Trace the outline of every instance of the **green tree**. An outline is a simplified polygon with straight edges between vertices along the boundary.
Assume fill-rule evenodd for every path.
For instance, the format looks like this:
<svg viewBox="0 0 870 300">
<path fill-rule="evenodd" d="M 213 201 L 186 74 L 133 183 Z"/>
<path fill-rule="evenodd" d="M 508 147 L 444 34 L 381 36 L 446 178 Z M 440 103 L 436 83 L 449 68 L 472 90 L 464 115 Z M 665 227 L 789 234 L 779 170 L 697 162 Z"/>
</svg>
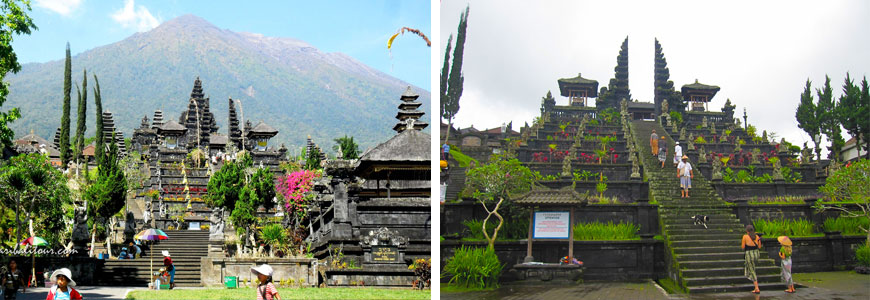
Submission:
<svg viewBox="0 0 870 300">
<path fill-rule="evenodd" d="M 255 208 L 262 205 L 267 209 L 273 208 L 276 204 L 273 200 L 276 195 L 274 180 L 274 174 L 267 168 L 259 168 L 253 175 L 247 186 L 253 190 L 256 193 L 258 202 L 252 204 Z"/>
<path fill-rule="evenodd" d="M 866 116 L 870 115 L 870 86 L 868 83 L 866 75 L 862 81 L 861 88 L 861 95 L 859 105 L 861 112 L 861 116 Z M 858 122 L 858 131 L 859 135 L 858 142 L 863 141 L 865 144 L 865 149 L 868 153 L 866 157 L 868 159 L 870 159 L 870 123 L 865 118 L 863 122 Z"/>
<path fill-rule="evenodd" d="M 322 154 L 318 148 L 313 148 L 305 154 L 306 165 L 305 163 L 305 169 L 312 170 L 316 170 L 321 168 L 321 162 Z"/>
<path fill-rule="evenodd" d="M 629 72 L 628 63 L 629 59 L 628 54 L 628 38 L 627 36 L 622 44 L 620 51 L 617 57 L 617 66 L 614 68 L 615 74 L 614 78 L 610 79 L 609 86 L 605 89 L 601 89 L 605 91 L 603 96 L 600 93 L 596 105 L 599 109 L 611 108 L 619 109 L 619 103 L 624 99 L 631 102 L 631 96 L 629 86 Z"/>
<path fill-rule="evenodd" d="M 673 81 L 669 80 L 669 69 L 667 66 L 667 61 L 663 53 L 663 50 L 661 45 L 656 38 L 655 40 L 654 82 L 655 93 L 654 95 L 655 111 L 657 116 L 661 114 L 661 103 L 667 100 L 668 104 L 669 110 L 681 112 L 685 111 L 686 103 L 682 99 L 679 93 L 675 90 Z"/>
<path fill-rule="evenodd" d="M 441 88 L 440 96 L 441 102 L 441 117 L 447 120 L 448 124 L 448 131 L 445 135 L 445 145 L 449 136 L 449 129 L 452 125 L 452 121 L 460 109 L 459 101 L 461 97 L 463 90 L 464 77 L 462 73 L 462 67 L 464 51 L 464 46 L 466 38 L 467 22 L 470 7 L 467 6 L 465 12 L 461 14 L 457 32 L 456 48 L 454 49 L 452 66 L 448 77 L 447 73 L 449 56 L 448 54 L 451 47 L 450 42 L 452 39 L 452 34 L 449 38 L 447 47 L 445 52 L 444 65 L 441 75 L 441 80 L 440 84 Z"/>
<path fill-rule="evenodd" d="M 332 149 L 336 151 L 341 150 L 341 159 L 345 159 L 350 160 L 359 158 L 359 146 L 354 140 L 353 136 L 349 137 L 346 135 L 343 137 L 334 139 L 336 144 Z"/>
<path fill-rule="evenodd" d="M 3 4 L 0 8 L 0 47 L 0 107 L 5 103 L 6 97 L 9 93 L 8 86 L 4 80 L 6 75 L 10 73 L 17 73 L 21 68 L 16 55 L 12 46 L 14 35 L 30 34 L 32 30 L 38 29 L 26 12 L 31 10 L 29 1 L 7 0 L 3 0 Z M 7 125 L 21 117 L 20 112 L 18 108 L 13 108 L 8 111 L 0 111 L 0 153 L 5 148 L 11 146 L 15 133 Z"/>
<path fill-rule="evenodd" d="M 238 161 L 226 161 L 219 171 L 214 173 L 210 179 L 208 185 L 208 194 L 207 201 L 210 206 L 218 207 L 222 207 L 229 211 L 235 208 L 239 197 L 239 190 L 245 185 L 244 168 Z"/>
<path fill-rule="evenodd" d="M 70 108 L 71 78 L 71 56 L 69 43 L 67 43 L 66 48 L 65 69 L 64 73 L 63 102 L 63 108 L 61 120 L 61 135 L 59 140 L 60 146 L 60 151 L 63 168 L 66 168 L 71 158 L 70 143 L 69 139 L 70 137 Z"/>
<path fill-rule="evenodd" d="M 862 92 L 861 88 L 855 85 L 848 72 L 843 86 L 843 95 L 840 96 L 836 111 L 836 117 L 849 134 L 856 139 L 856 147 L 859 154 L 862 148 L 861 131 L 861 123 L 867 123 L 870 116 L 870 112 L 866 103 L 861 103 Z M 862 84 L 866 87 L 866 76 Z"/>
<path fill-rule="evenodd" d="M 820 127 L 821 131 L 831 143 L 829 150 L 829 158 L 836 161 L 840 161 L 840 151 L 845 143 L 841 135 L 841 131 L 836 112 L 836 103 L 833 97 L 832 89 L 830 83 L 830 77 L 826 76 L 825 86 L 821 89 L 817 89 L 819 100 L 817 108 L 820 122 Z"/>
<path fill-rule="evenodd" d="M 101 164 L 104 158 L 105 141 L 104 139 L 102 111 L 101 95 L 99 82 L 95 73 L 94 76 L 95 86 L 93 90 L 95 103 L 96 121 L 95 130 L 96 128 L 95 154 L 95 158 L 98 164 Z"/>
<path fill-rule="evenodd" d="M 795 116 L 798 123 L 798 127 L 805 131 L 808 134 L 815 144 L 815 151 L 817 155 L 817 160 L 820 160 L 821 150 L 817 141 L 816 142 L 814 137 L 820 133 L 820 128 L 821 126 L 819 118 L 820 117 L 819 113 L 820 111 L 814 103 L 811 85 L 811 81 L 807 78 L 805 89 L 801 95 L 801 99 L 796 111 Z"/>
<path fill-rule="evenodd" d="M 815 207 L 818 211 L 833 210 L 840 211 L 841 217 L 858 218 L 865 218 L 870 219 L 870 189 L 866 188 L 870 185 L 870 160 L 865 159 L 861 159 L 840 169 L 827 178 L 825 185 L 819 188 L 822 193 L 829 197 L 831 201 L 844 201 L 853 202 L 861 209 L 855 209 L 851 210 L 840 205 L 823 204 L 821 199 L 817 201 Z M 868 233 L 867 242 L 870 243 L 870 228 L 861 227 L 861 229 Z"/>
<path fill-rule="evenodd" d="M 504 223 L 504 217 L 498 212 L 503 203 L 509 206 L 505 201 L 509 201 L 511 195 L 525 192 L 530 190 L 535 177 L 531 170 L 516 159 L 508 159 L 497 155 L 492 157 L 488 163 L 468 171 L 466 182 L 468 186 L 474 192 L 474 196 L 487 212 L 487 217 L 482 221 L 483 225 L 482 230 L 484 235 L 488 242 L 489 249 L 494 249 L 494 243 Z M 490 233 L 486 228 L 486 224 L 493 215 L 499 220 L 498 226 Z"/>
<path fill-rule="evenodd" d="M 258 197 L 255 191 L 245 186 L 239 192 L 239 200 L 235 202 L 235 205 L 230 215 L 230 219 L 237 232 L 240 237 L 239 240 L 244 241 L 247 245 L 247 239 L 243 237 L 249 236 L 257 222 L 256 214 L 254 203 L 259 201 Z"/>
<path fill-rule="evenodd" d="M 127 186 L 127 181 L 124 172 L 121 168 L 117 145 L 112 142 L 108 154 L 98 166 L 98 171 L 96 180 L 84 191 L 84 197 L 88 202 L 88 215 L 95 220 L 94 224 L 101 223 L 105 226 L 108 235 L 111 228 L 108 224 L 111 217 L 119 212 L 124 207 L 126 198 Z M 109 241 L 107 237 L 107 248 Z"/>
<path fill-rule="evenodd" d="M 82 154 L 85 144 L 85 139 L 84 135 L 86 130 L 86 126 L 87 88 L 87 81 L 86 70 L 84 70 L 83 83 L 80 91 L 78 84 L 77 86 L 76 84 L 78 104 L 78 112 L 77 127 L 75 141 L 75 152 L 76 163 L 79 164 L 82 158 Z M 86 92 L 84 94 L 80 93 L 82 89 Z"/>
<path fill-rule="evenodd" d="M 65 206 L 70 204 L 69 191 L 66 185 L 66 179 L 60 171 L 52 166 L 46 156 L 36 153 L 22 154 L 12 158 L 8 163 L 0 169 L 0 187 L 10 192 L 0 194 L 0 202 L 6 207 L 15 207 L 16 215 L 16 241 L 21 241 L 21 225 L 28 224 L 32 219 L 34 226 L 34 232 L 51 243 L 57 242 L 60 233 L 66 225 L 63 221 L 63 210 Z M 22 212 L 24 216 L 24 222 L 20 222 Z"/>
</svg>

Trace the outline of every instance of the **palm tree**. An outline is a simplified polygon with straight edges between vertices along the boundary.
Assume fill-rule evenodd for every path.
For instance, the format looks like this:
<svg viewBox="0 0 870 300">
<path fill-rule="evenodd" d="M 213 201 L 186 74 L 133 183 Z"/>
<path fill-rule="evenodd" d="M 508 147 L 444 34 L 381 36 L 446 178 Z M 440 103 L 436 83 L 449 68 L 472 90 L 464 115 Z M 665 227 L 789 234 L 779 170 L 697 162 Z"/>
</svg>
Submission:
<svg viewBox="0 0 870 300">
<path fill-rule="evenodd" d="M 17 242 L 21 240 L 20 206 L 21 194 L 25 192 L 28 184 L 26 175 L 23 169 L 13 166 L 11 168 L 8 178 L 7 176 L 7 184 L 15 194 L 16 220 L 16 243 L 15 247 L 17 250 L 18 244 Z"/>
</svg>

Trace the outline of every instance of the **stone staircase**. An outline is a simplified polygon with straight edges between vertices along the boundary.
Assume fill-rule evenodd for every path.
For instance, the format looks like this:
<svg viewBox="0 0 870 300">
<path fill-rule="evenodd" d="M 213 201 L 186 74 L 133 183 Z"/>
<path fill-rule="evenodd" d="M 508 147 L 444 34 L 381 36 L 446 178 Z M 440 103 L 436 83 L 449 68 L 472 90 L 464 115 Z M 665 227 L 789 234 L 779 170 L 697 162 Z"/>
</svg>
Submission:
<svg viewBox="0 0 870 300">
<path fill-rule="evenodd" d="M 143 247 L 142 257 L 130 260 L 126 259 L 122 260 L 114 259 L 106 260 L 100 277 L 99 284 L 113 286 L 147 286 L 150 279 L 149 272 L 150 261 L 148 255 L 153 252 L 153 268 L 154 272 L 163 267 L 161 250 L 168 250 L 170 254 L 176 269 L 175 280 L 176 286 L 196 287 L 201 286 L 200 274 L 201 258 L 207 256 L 209 232 L 205 231 L 165 231 L 170 238 L 153 245 L 150 253 L 148 247 Z"/>
<path fill-rule="evenodd" d="M 669 274 L 681 287 L 690 293 L 709 293 L 751 291 L 754 285 L 744 275 L 744 254 L 740 246 L 740 239 L 745 232 L 743 226 L 732 212 L 732 208 L 722 199 L 705 178 L 696 171 L 690 192 L 690 198 L 680 198 L 680 189 L 676 169 L 673 165 L 673 145 L 663 168 L 657 158 L 652 155 L 649 143 L 649 136 L 654 128 L 659 136 L 664 135 L 670 146 L 675 142 L 658 123 L 650 121 L 633 121 L 633 129 L 641 160 L 650 188 L 650 199 L 658 202 L 659 207 L 660 225 L 671 257 L 665 259 L 670 262 Z M 784 288 L 779 275 L 780 269 L 773 260 L 765 257 L 764 251 L 756 269 L 760 290 L 768 290 Z M 693 225 L 692 216 L 701 214 L 709 217 L 706 230 L 702 225 Z"/>
<path fill-rule="evenodd" d="M 449 176 L 448 185 L 446 193 L 446 201 L 456 200 L 458 196 L 461 191 L 465 186 L 466 172 L 466 168 L 457 167 L 459 163 L 455 163 L 456 167 L 451 167 L 448 172 L 449 172 Z"/>
</svg>

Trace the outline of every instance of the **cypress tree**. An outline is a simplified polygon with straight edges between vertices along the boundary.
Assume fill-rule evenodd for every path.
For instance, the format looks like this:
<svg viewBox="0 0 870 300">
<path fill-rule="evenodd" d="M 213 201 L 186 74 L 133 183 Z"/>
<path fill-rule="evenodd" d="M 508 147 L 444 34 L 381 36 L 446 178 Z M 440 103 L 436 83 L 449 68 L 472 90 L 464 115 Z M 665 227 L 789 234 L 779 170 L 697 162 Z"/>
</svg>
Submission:
<svg viewBox="0 0 870 300">
<path fill-rule="evenodd" d="M 867 122 L 868 113 L 862 108 L 860 103 L 861 97 L 861 90 L 859 86 L 855 85 L 848 72 L 843 87 L 843 95 L 839 97 L 839 102 L 837 106 L 836 117 L 837 119 L 851 136 L 856 139 L 856 149 L 860 155 L 863 146 L 860 137 L 860 122 Z"/>
<path fill-rule="evenodd" d="M 441 102 L 442 117 L 448 120 L 448 130 L 452 124 L 452 120 L 458 112 L 460 107 L 459 103 L 463 90 L 463 86 L 464 78 L 462 74 L 462 68 L 464 49 L 464 45 L 466 38 L 467 20 L 470 7 L 467 6 L 465 12 L 461 14 L 457 34 L 456 47 L 454 48 L 452 66 L 448 77 L 443 74 L 446 70 L 447 66 L 447 55 L 445 52 L 445 65 L 442 71 L 441 79 L 442 93 L 445 86 L 444 79 L 447 77 L 446 90 L 446 94 L 442 95 Z M 449 52 L 449 41 L 446 53 Z M 444 139 L 446 144 L 447 138 Z"/>
<path fill-rule="evenodd" d="M 817 113 L 821 126 L 821 132 L 826 135 L 827 139 L 831 142 L 831 146 L 828 147 L 829 151 L 829 159 L 840 161 L 839 157 L 840 151 L 845 143 L 841 135 L 840 123 L 838 121 L 835 113 L 837 104 L 834 102 L 832 90 L 830 83 L 830 77 L 826 76 L 826 81 L 824 87 L 816 90 L 819 97 L 819 102 L 817 108 Z"/>
<path fill-rule="evenodd" d="M 94 74 L 95 87 L 94 88 L 95 107 L 96 115 L 95 157 L 98 164 L 101 164 L 104 158 L 105 144 L 103 128 L 102 108 L 100 88 L 97 76 Z"/>
<path fill-rule="evenodd" d="M 814 103 L 811 85 L 811 81 L 807 79 L 805 88 L 801 96 L 801 100 L 796 112 L 795 117 L 798 123 L 798 127 L 805 131 L 809 135 L 815 144 L 815 148 L 818 160 L 820 157 L 820 149 L 818 143 L 815 143 L 814 136 L 819 134 L 820 128 L 819 120 L 817 115 L 819 111 Z"/>
<path fill-rule="evenodd" d="M 63 103 L 63 109 L 61 121 L 60 149 L 61 160 L 65 169 L 71 158 L 70 143 L 69 139 L 70 137 L 70 110 L 71 78 L 71 56 L 69 43 L 67 43 L 66 50 L 65 68 L 64 75 L 64 85 L 63 90 L 64 94 Z"/>
<path fill-rule="evenodd" d="M 87 85 L 87 81 L 86 70 L 84 70 L 84 74 L 83 79 L 82 88 L 81 91 L 78 86 L 77 85 L 78 111 L 77 128 L 75 140 L 76 148 L 76 155 L 75 155 L 77 163 L 81 160 L 82 156 L 82 152 L 84 147 L 84 136 L 86 129 L 86 109 L 87 103 L 86 99 Z M 81 92 L 83 89 L 85 92 L 83 95 Z"/>
</svg>

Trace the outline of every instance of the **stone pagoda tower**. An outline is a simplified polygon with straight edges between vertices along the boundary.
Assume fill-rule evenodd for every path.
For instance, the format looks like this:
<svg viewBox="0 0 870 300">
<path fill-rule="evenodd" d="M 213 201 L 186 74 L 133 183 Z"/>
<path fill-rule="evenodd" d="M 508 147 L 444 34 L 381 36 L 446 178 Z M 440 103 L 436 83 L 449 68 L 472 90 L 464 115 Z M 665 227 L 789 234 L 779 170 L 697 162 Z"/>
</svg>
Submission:
<svg viewBox="0 0 870 300">
<path fill-rule="evenodd" d="M 187 134 L 188 148 L 206 146 L 209 144 L 209 138 L 211 133 L 217 132 L 218 128 L 213 115 L 209 110 L 209 98 L 204 97 L 202 86 L 198 76 L 194 81 L 194 86 L 191 92 L 187 111 L 182 112 L 178 122 L 187 128 Z"/>
<path fill-rule="evenodd" d="M 421 130 L 427 127 L 428 123 L 419 119 L 424 115 L 424 112 L 417 109 L 423 104 L 416 101 L 419 95 L 413 92 L 409 86 L 405 92 L 401 96 L 401 102 L 398 107 L 399 110 L 395 118 L 399 120 L 396 124 L 393 129 L 394 130 L 400 133 L 406 130 L 411 126 L 412 129 Z"/>
</svg>

